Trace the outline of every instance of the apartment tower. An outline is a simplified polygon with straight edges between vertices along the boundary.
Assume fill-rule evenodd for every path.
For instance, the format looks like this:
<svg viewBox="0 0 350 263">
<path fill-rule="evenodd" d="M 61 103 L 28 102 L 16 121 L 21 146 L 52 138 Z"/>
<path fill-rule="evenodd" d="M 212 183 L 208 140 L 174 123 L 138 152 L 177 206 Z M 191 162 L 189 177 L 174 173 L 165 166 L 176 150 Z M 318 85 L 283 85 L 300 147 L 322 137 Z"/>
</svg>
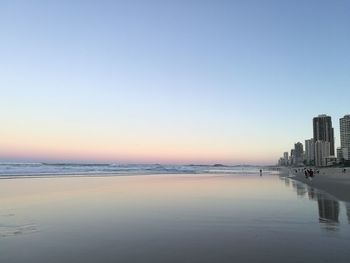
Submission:
<svg viewBox="0 0 350 263">
<path fill-rule="evenodd" d="M 340 118 L 340 140 L 341 144 L 342 156 L 345 160 L 350 160 L 350 115 L 346 115 L 342 118 Z"/>
<path fill-rule="evenodd" d="M 317 141 L 329 142 L 330 144 L 330 155 L 333 156 L 335 155 L 334 136 L 334 130 L 332 126 L 332 121 L 330 116 L 324 115 L 319 115 L 318 117 L 314 117 L 313 120 L 313 137 L 315 145 Z"/>
</svg>

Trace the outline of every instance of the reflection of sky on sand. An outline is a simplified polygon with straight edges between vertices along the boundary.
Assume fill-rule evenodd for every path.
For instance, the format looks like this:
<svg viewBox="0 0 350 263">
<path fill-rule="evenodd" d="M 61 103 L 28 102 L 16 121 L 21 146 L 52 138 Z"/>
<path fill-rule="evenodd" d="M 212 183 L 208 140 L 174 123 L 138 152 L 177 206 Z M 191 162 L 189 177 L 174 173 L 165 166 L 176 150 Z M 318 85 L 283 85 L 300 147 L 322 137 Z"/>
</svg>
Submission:
<svg viewBox="0 0 350 263">
<path fill-rule="evenodd" d="M 337 262 L 344 262 L 350 255 L 348 247 L 350 233 L 349 224 L 343 224 L 344 215 L 339 210 L 336 236 L 326 236 L 331 231 L 323 231 L 318 220 L 318 207 L 314 201 L 324 198 L 315 191 L 308 190 L 288 179 L 284 180 L 284 184 L 296 190 L 303 198 L 297 198 L 294 192 L 287 189 L 281 184 L 278 176 L 231 176 L 227 175 L 205 176 L 164 176 L 158 175 L 96 178 L 49 178 L 2 180 L 0 191 L 0 225 L 7 227 L 5 235 L 0 236 L 0 262 L 27 262 L 72 262 L 76 259 L 86 262 L 131 262 L 175 262 L 281 262 L 293 262 L 307 259 L 311 262 L 329 262 L 332 258 L 322 247 L 336 248 L 342 254 Z M 331 213 L 325 212 L 322 217 L 331 217 Z M 324 210 L 329 208 L 329 203 L 325 203 Z M 291 243 L 298 253 L 290 249 Z M 21 253 L 16 252 L 21 247 Z"/>
<path fill-rule="evenodd" d="M 3 237 L 13 236 L 17 235 L 30 234 L 37 232 L 37 228 L 35 224 L 24 221 L 16 217 L 16 214 L 14 213 L 10 210 L 0 209 L 0 238 Z"/>
<path fill-rule="evenodd" d="M 0 237 L 5 237 L 17 235 L 28 234 L 37 232 L 37 230 L 36 225 L 32 224 L 28 224 L 24 225 L 0 225 Z"/>
</svg>

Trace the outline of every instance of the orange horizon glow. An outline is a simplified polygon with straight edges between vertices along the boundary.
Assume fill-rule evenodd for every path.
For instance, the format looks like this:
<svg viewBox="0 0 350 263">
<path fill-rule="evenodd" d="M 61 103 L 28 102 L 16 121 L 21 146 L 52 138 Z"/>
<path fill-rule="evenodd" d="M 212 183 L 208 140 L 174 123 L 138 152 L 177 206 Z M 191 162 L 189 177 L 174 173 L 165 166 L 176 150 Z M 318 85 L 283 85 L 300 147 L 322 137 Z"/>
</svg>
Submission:
<svg viewBox="0 0 350 263">
<path fill-rule="evenodd" d="M 248 145 L 242 145 L 242 143 L 236 143 L 231 142 L 232 145 L 227 145 L 224 141 L 218 140 L 214 142 L 208 141 L 204 138 L 192 139 L 194 138 L 179 138 L 171 140 L 169 137 L 162 137 L 158 135 L 142 137 L 137 135 L 116 139 L 111 136 L 100 137 L 96 135 L 90 137 L 85 135 L 81 135 L 73 132 L 69 135 L 61 136 L 56 133 L 21 134 L 19 132 L 12 134 L 8 134 L 0 138 L 0 161 L 5 160 L 16 160 L 66 162 L 136 163 L 188 164 L 212 164 L 216 163 L 231 164 L 271 164 L 275 163 L 271 159 L 271 153 L 258 152 Z"/>
<path fill-rule="evenodd" d="M 23 160 L 43 162 L 90 162 L 113 163 L 150 163 L 173 164 L 212 164 L 217 163 L 228 164 L 274 164 L 282 149 L 273 147 L 258 137 L 249 141 L 242 140 L 237 136 L 232 136 L 222 131 L 206 134 L 207 130 L 203 128 L 196 131 L 174 130 L 161 127 L 142 127 L 138 129 L 130 127 L 121 129 L 118 127 L 88 126 L 84 123 L 78 124 L 65 121 L 56 121 L 44 126 L 40 120 L 24 120 L 14 119 L 5 124 L 0 139 L 0 161 Z M 256 147 L 258 141 L 261 148 Z M 249 135 L 249 129 L 246 134 Z"/>
<path fill-rule="evenodd" d="M 196 153 L 177 155 L 171 152 L 162 154 L 158 154 L 154 152 L 145 152 L 136 154 L 128 153 L 128 154 L 115 151 L 107 153 L 103 151 L 87 152 L 82 153 L 77 151 L 61 150 L 54 150 L 40 151 L 36 149 L 31 150 L 29 149 L 21 149 L 23 150 L 4 151 L 0 151 L 0 159 L 11 160 L 15 161 L 20 160 L 54 162 L 80 162 L 84 163 L 87 162 L 110 163 L 131 163 L 148 164 L 152 163 L 169 164 L 212 164 L 219 163 L 228 165 L 243 164 L 273 164 L 267 159 L 259 158 L 257 157 L 255 162 L 251 161 L 252 156 L 229 157 L 221 155 L 215 155 Z"/>
</svg>

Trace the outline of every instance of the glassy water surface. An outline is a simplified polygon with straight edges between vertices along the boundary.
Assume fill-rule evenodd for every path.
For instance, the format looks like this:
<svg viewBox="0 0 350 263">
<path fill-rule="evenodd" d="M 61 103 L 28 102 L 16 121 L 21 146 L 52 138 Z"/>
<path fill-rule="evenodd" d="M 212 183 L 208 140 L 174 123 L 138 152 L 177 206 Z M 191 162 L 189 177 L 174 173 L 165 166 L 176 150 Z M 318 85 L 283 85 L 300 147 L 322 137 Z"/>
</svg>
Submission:
<svg viewBox="0 0 350 263">
<path fill-rule="evenodd" d="M 161 175 L 104 177 L 40 178 L 5 179 L 0 180 L 0 262 L 334 262 L 348 262 L 350 255 L 350 206 L 324 193 L 292 180 L 274 175 L 216 175 L 190 175 Z"/>
</svg>

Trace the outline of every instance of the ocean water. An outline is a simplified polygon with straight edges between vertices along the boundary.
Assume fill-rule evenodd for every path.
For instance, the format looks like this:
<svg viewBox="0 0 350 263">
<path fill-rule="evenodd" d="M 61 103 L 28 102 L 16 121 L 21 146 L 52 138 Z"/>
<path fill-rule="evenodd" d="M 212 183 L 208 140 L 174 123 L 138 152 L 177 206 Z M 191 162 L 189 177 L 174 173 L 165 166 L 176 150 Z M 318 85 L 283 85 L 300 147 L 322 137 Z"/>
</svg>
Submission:
<svg viewBox="0 0 350 263">
<path fill-rule="evenodd" d="M 142 176 L 72 177 L 52 177 L 5 179 L 0 180 L 0 262 L 12 263 L 27 262 L 32 263 L 51 262 L 120 262 L 127 263 L 150 262 L 154 263 L 175 262 L 228 262 L 270 262 L 327 262 L 348 263 L 350 256 L 350 205 L 340 201 L 326 193 L 287 178 L 266 172 L 263 176 L 253 174 L 162 174 Z"/>
<path fill-rule="evenodd" d="M 88 176 L 89 175 L 126 175 L 149 174 L 216 174 L 218 173 L 239 174 L 243 173 L 248 174 L 254 174 L 258 173 L 260 168 L 252 166 L 233 166 L 211 165 L 170 165 L 150 164 L 146 165 L 142 164 L 87 164 L 65 163 L 0 163 L 0 177 L 9 176 L 46 176 L 69 175 L 73 176 L 82 175 Z"/>
</svg>

